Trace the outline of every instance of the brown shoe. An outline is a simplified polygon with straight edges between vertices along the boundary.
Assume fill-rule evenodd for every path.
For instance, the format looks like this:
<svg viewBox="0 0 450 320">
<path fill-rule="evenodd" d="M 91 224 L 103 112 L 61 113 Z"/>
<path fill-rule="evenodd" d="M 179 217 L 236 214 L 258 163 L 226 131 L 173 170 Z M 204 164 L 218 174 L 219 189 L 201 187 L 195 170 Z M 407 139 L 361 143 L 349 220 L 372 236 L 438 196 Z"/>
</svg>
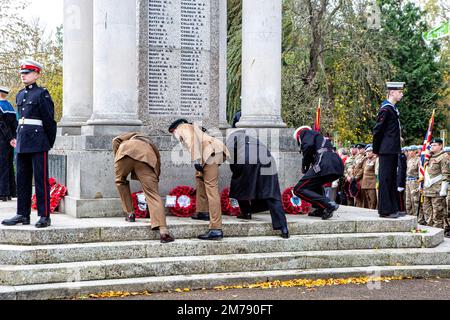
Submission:
<svg viewBox="0 0 450 320">
<path fill-rule="evenodd" d="M 170 234 L 161 234 L 160 237 L 160 242 L 163 243 L 169 243 L 175 241 L 175 237 L 174 239 Z"/>
</svg>

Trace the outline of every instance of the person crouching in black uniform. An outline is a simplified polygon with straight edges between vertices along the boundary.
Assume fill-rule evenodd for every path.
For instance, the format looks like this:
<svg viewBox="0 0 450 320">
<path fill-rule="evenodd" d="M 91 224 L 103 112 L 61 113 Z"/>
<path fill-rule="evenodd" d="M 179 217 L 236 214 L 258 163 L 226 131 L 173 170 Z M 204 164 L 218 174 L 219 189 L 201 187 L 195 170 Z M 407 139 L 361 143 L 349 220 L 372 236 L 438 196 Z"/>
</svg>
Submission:
<svg viewBox="0 0 450 320">
<path fill-rule="evenodd" d="M 301 153 L 303 154 L 302 167 L 302 172 L 304 175 L 295 187 L 293 193 L 303 200 L 309 202 L 316 209 L 315 216 L 321 216 L 323 220 L 327 220 L 333 216 L 333 212 L 339 208 L 339 205 L 332 201 L 324 195 L 323 185 L 327 183 L 332 182 L 342 177 L 344 173 L 344 166 L 342 161 L 338 154 L 334 151 L 330 140 L 319 133 L 314 131 L 309 126 L 302 126 L 295 131 L 294 138 L 301 147 Z"/>
<path fill-rule="evenodd" d="M 236 218 L 251 220 L 252 214 L 269 210 L 271 215 L 273 228 L 275 230 L 281 230 L 281 237 L 287 239 L 289 235 L 285 213 L 282 206 L 281 198 L 281 194 L 275 160 L 265 145 L 261 143 L 258 139 L 247 135 L 245 129 L 233 131 L 227 139 L 227 146 L 230 151 L 230 167 L 232 174 L 230 189 L 230 198 L 237 199 L 242 213 Z"/>
</svg>

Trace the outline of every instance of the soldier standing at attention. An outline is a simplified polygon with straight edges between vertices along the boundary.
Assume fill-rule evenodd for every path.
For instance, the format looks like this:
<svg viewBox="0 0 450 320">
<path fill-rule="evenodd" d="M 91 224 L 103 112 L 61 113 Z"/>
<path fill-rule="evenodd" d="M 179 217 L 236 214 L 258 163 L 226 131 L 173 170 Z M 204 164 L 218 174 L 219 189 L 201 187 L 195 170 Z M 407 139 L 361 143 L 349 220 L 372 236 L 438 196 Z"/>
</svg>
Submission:
<svg viewBox="0 0 450 320">
<path fill-rule="evenodd" d="M 363 193 L 361 189 L 361 181 L 363 177 L 364 167 L 364 163 L 366 159 L 365 150 L 365 145 L 359 142 L 356 146 L 358 153 L 356 157 L 355 158 L 352 173 L 352 178 L 356 183 L 358 187 L 359 191 L 358 195 L 354 198 L 355 200 L 355 206 L 360 208 L 364 208 L 365 206 L 365 202 Z"/>
<path fill-rule="evenodd" d="M 347 194 L 349 194 L 348 191 L 353 173 L 353 168 L 355 161 L 355 157 L 356 157 L 358 153 L 358 148 L 357 150 L 356 145 L 352 145 L 350 148 L 350 156 L 348 156 L 345 162 L 344 173 L 345 182 L 343 184 L 343 191 Z M 355 200 L 352 196 L 348 196 L 347 200 L 349 206 L 354 206 L 355 204 Z"/>
<path fill-rule="evenodd" d="M 45 228 L 51 226 L 50 211 L 50 189 L 48 173 L 48 151 L 53 147 L 56 137 L 57 124 L 54 119 L 54 104 L 49 92 L 44 88 L 37 86 L 36 81 L 41 77 L 42 64 L 32 60 L 22 60 L 20 67 L 21 79 L 25 87 L 18 93 L 16 100 L 19 117 L 19 126 L 17 132 L 17 140 L 13 140 L 12 146 L 16 147 L 17 157 L 17 192 L 18 196 L 17 207 L 17 215 L 11 219 L 2 221 L 2 225 L 13 226 L 19 224 L 30 225 L 32 188 L 32 181 L 34 175 L 38 214 L 40 219 L 36 224 L 36 228 Z"/>
<path fill-rule="evenodd" d="M 450 177 L 450 173 L 448 165 L 448 160 L 447 156 L 443 150 L 443 143 L 442 139 L 436 138 L 431 141 L 431 156 L 426 164 L 424 184 L 423 195 L 424 193 L 424 201 L 423 205 L 428 226 L 445 229 L 447 230 L 449 226 L 446 207 L 446 199 Z"/>
<path fill-rule="evenodd" d="M 399 212 L 402 212 L 402 214 L 406 215 L 405 200 L 406 177 L 407 165 L 407 153 L 409 149 L 407 147 L 403 147 L 405 148 L 402 148 L 402 152 L 399 156 L 398 158 L 397 179 L 397 187 L 399 203 L 398 205 L 399 207 Z"/>
<path fill-rule="evenodd" d="M 417 152 L 419 147 L 415 146 L 410 146 L 408 153 L 407 167 L 406 178 L 406 188 L 405 192 L 406 196 L 406 213 L 409 215 L 417 215 L 419 196 L 420 198 L 420 193 L 418 181 L 419 177 L 419 163 L 420 159 Z"/>
<path fill-rule="evenodd" d="M 376 157 L 373 153 L 373 149 L 371 145 L 366 146 L 366 160 L 364 161 L 362 182 L 361 183 L 361 190 L 363 194 L 365 205 L 366 203 L 366 208 L 373 209 L 377 209 L 376 179 L 375 169 L 376 161 Z"/>
<path fill-rule="evenodd" d="M 396 104 L 401 101 L 403 94 L 404 83 L 394 82 L 387 83 L 388 99 L 383 102 L 377 117 L 377 122 L 373 130 L 373 151 L 379 158 L 379 188 L 378 211 L 381 218 L 397 218 L 401 216 L 398 209 L 397 175 L 398 157 L 401 152 L 401 128 L 398 110 Z"/>
<path fill-rule="evenodd" d="M 9 93 L 9 89 L 4 87 L 0 87 L 0 200 L 4 202 L 12 199 L 12 197 L 16 197 L 16 188 L 13 162 L 14 158 L 14 148 L 12 144 L 16 132 L 17 126 L 16 112 L 10 103 L 5 99 Z"/>
</svg>

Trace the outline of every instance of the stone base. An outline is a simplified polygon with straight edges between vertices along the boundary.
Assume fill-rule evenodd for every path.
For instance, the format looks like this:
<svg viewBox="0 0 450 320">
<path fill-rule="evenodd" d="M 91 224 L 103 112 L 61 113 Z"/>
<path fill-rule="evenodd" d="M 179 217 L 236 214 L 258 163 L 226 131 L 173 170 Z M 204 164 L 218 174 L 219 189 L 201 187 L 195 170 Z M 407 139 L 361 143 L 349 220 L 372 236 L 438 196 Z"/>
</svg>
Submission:
<svg viewBox="0 0 450 320">
<path fill-rule="evenodd" d="M 116 136 L 126 132 L 140 132 L 142 129 L 142 127 L 138 125 L 134 126 L 130 125 L 131 126 L 111 125 L 86 125 L 81 128 L 81 134 L 87 136 Z"/>
<path fill-rule="evenodd" d="M 112 150 L 112 141 L 115 135 L 103 136 L 59 136 L 51 153 L 50 172 L 61 172 L 61 177 L 54 177 L 59 181 L 67 181 L 68 197 L 61 211 L 78 218 L 111 217 L 123 215 L 115 184 L 114 167 L 114 158 Z M 163 198 L 175 187 L 183 185 L 195 187 L 195 169 L 191 163 L 189 155 L 172 136 L 153 136 L 153 141 L 160 150 L 162 167 L 159 188 L 160 193 Z M 278 173 L 281 190 L 295 185 L 300 178 L 300 164 L 301 158 L 292 139 L 292 129 L 249 129 L 249 134 L 258 136 L 262 142 L 269 147 L 277 163 Z M 220 168 L 219 187 L 221 191 L 230 185 L 231 173 L 229 166 L 226 162 Z M 138 182 L 133 181 L 131 185 L 131 193 L 143 190 Z M 63 157 L 63 160 L 58 161 L 58 157 Z M 227 130 L 229 134 L 233 130 Z"/>
<path fill-rule="evenodd" d="M 120 217 L 124 216 L 120 200 L 119 198 L 95 199 L 78 199 L 70 196 L 66 196 L 64 202 L 60 208 L 60 212 L 63 212 L 73 217 L 78 218 L 91 218 Z"/>
</svg>

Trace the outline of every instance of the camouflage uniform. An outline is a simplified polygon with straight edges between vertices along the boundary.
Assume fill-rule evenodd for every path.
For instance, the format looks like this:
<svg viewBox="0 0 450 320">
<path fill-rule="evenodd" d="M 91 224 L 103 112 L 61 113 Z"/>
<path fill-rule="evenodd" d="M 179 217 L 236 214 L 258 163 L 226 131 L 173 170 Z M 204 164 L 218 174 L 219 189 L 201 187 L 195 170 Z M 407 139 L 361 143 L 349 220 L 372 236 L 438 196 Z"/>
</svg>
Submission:
<svg viewBox="0 0 450 320">
<path fill-rule="evenodd" d="M 405 189 L 406 197 L 406 210 L 407 214 L 412 215 L 417 215 L 418 204 L 420 195 L 418 179 L 419 179 L 419 165 L 420 159 L 417 155 L 408 159 L 407 164 L 406 191 Z"/>
<path fill-rule="evenodd" d="M 360 184 L 363 177 L 364 169 L 364 165 L 366 158 L 366 156 L 362 154 L 358 154 L 355 158 L 354 164 L 352 172 L 352 177 Z M 363 208 L 365 207 L 364 196 L 362 189 L 359 194 L 355 199 L 355 206 L 358 207 Z"/>
<path fill-rule="evenodd" d="M 426 172 L 425 177 L 423 195 L 424 193 L 424 201 L 423 206 L 427 225 L 438 228 L 447 229 L 448 223 L 445 196 L 440 196 L 441 189 L 443 184 L 448 182 L 450 178 L 450 174 L 447 157 L 445 153 L 442 151 L 433 155 L 432 155 L 426 167 Z M 422 217 L 419 216 L 419 222 Z"/>
<path fill-rule="evenodd" d="M 350 178 L 352 177 L 352 173 L 355 160 L 355 156 L 350 155 L 347 159 L 345 164 L 344 171 L 344 176 L 346 181 Z M 354 198 L 349 196 L 348 197 L 348 205 L 350 206 L 354 206 Z M 346 192 L 347 194 L 347 191 L 343 191 Z"/>
</svg>

